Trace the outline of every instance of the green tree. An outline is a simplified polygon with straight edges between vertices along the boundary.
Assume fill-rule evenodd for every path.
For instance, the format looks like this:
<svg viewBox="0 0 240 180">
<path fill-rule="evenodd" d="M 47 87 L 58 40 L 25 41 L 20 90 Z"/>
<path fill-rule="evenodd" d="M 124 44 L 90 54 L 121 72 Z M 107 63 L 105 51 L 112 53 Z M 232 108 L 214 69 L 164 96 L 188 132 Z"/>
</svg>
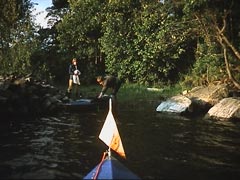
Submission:
<svg viewBox="0 0 240 180">
<path fill-rule="evenodd" d="M 131 81 L 143 83 L 155 83 L 173 81 L 178 78 L 178 73 L 192 62 L 194 43 L 195 40 L 191 33 L 191 29 L 186 26 L 190 23 L 187 21 L 182 21 L 181 17 L 177 11 L 173 7 L 170 3 L 162 3 L 158 1 L 123 1 L 125 2 L 109 3 L 108 11 L 106 14 L 106 20 L 103 24 L 103 36 L 101 39 L 102 50 L 106 55 L 106 68 L 108 72 L 117 74 L 122 77 Z"/>
<path fill-rule="evenodd" d="M 89 76 L 90 73 L 92 76 L 97 75 L 99 67 L 101 70 L 102 62 L 102 56 L 99 45 L 98 40 L 101 35 L 101 23 L 102 1 L 96 0 L 80 0 L 78 1 L 69 1 L 70 10 L 68 12 L 57 26 L 58 34 L 58 39 L 60 43 L 62 50 L 67 52 L 69 56 L 69 61 L 73 57 L 77 57 L 79 60 L 80 66 L 83 72 L 82 76 L 85 81 L 91 81 L 93 77 Z"/>
<path fill-rule="evenodd" d="M 69 5 L 68 0 L 52 0 L 52 2 L 53 6 L 51 7 L 47 7 L 46 10 L 48 13 L 46 17 L 47 19 L 48 17 L 48 25 L 50 25 L 52 27 L 59 23 L 66 13 L 67 14 L 69 11 Z"/>
<path fill-rule="evenodd" d="M 38 47 L 32 54 L 31 58 L 31 62 L 34 75 L 42 79 L 50 81 L 55 81 L 56 83 L 61 82 L 67 82 L 68 75 L 67 72 L 69 59 L 65 57 L 69 55 L 66 51 L 60 51 L 59 41 L 57 39 L 58 34 L 56 28 L 57 24 L 61 21 L 62 17 L 68 12 L 69 8 L 69 4 L 67 0 L 52 0 L 53 6 L 46 8 L 47 14 L 46 18 L 48 18 L 48 26 L 45 28 L 40 27 L 37 32 L 38 36 L 37 37 L 37 41 L 39 42 Z"/>
<path fill-rule="evenodd" d="M 1 74 L 8 74 L 12 73 L 23 74 L 29 73 L 31 71 L 30 56 L 37 44 L 35 40 L 35 33 L 33 21 L 31 14 L 31 9 L 34 5 L 28 0 L 20 1 L 14 0 L 6 1 L 4 0 L 0 2 L 0 6 L 2 10 L 1 12 L 0 21 L 1 36 L 0 42 L 0 61 L 1 65 L 0 70 Z"/>
<path fill-rule="evenodd" d="M 238 58 L 239 54 L 236 47 L 240 46 L 239 45 L 238 35 L 239 31 L 238 15 L 237 10 L 239 6 L 239 2 L 235 0 L 231 0 L 229 4 L 222 0 L 166 0 L 162 1 L 132 0 L 121 1 L 117 0 L 106 1 L 88 0 L 79 0 L 77 1 L 69 1 L 69 5 L 70 9 L 57 26 L 58 33 L 58 39 L 62 48 L 62 51 L 68 53 L 69 59 L 74 56 L 80 58 L 83 64 L 85 72 L 93 76 L 98 73 L 108 73 L 116 75 L 128 81 L 151 84 L 160 83 L 170 83 L 178 81 L 182 75 L 188 72 L 192 73 L 185 79 L 192 79 L 192 84 L 196 85 L 204 83 L 209 83 L 225 77 L 227 72 L 230 80 L 236 82 L 229 67 L 239 65 L 234 60 L 234 56 Z M 230 49 L 233 53 L 226 54 Z M 228 67 L 225 71 L 224 66 Z"/>
<path fill-rule="evenodd" d="M 134 75 L 136 68 L 133 68 L 135 59 L 135 50 L 133 46 L 134 33 L 133 28 L 134 24 L 133 17 L 136 9 L 140 7 L 139 1 L 112 1 L 107 3 L 105 7 L 103 23 L 102 24 L 102 31 L 103 35 L 100 39 L 101 47 L 101 51 L 106 55 L 105 62 L 106 68 L 106 72 L 120 77 L 127 80 L 132 81 L 136 79 Z M 137 63 L 134 64 L 137 66 Z"/>
<path fill-rule="evenodd" d="M 198 47 L 196 53 L 197 61 L 193 71 L 195 75 L 200 74 L 197 79 L 197 75 L 194 80 L 198 79 L 202 81 L 204 76 L 206 82 L 210 83 L 214 81 L 218 81 L 225 82 L 229 80 L 234 84 L 234 86 L 240 89 L 239 80 L 239 75 L 236 79 L 233 74 L 237 75 L 232 70 L 239 65 L 239 61 L 235 61 L 240 59 L 238 47 L 239 47 L 239 40 L 238 36 L 240 28 L 239 23 L 239 15 L 238 10 L 240 6 L 239 1 L 233 0 L 228 1 L 220 0 L 212 0 L 214 1 L 206 0 L 194 0 L 190 1 L 182 1 L 183 11 L 188 18 L 195 19 L 196 23 L 195 24 L 195 32 L 198 36 Z M 239 74 L 239 70 L 237 73 Z"/>
</svg>

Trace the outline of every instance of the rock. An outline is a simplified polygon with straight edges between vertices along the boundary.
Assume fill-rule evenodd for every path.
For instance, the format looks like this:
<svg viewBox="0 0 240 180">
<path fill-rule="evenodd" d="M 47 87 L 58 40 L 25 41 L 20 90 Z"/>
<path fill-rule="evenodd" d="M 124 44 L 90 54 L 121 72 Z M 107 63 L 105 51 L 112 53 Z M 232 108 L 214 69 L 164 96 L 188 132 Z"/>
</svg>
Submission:
<svg viewBox="0 0 240 180">
<path fill-rule="evenodd" d="M 205 116 L 204 118 L 206 119 L 210 119 L 227 120 L 231 120 L 235 119 L 240 120 L 240 98 L 235 98 L 229 97 L 231 98 L 226 98 L 222 99 L 219 103 L 212 107 Z"/>
<path fill-rule="evenodd" d="M 223 84 L 219 84 L 221 85 L 210 85 L 207 87 L 202 86 L 196 87 L 189 91 L 184 91 L 182 95 L 175 96 L 163 102 L 157 107 L 156 111 L 159 112 L 167 112 L 181 114 L 202 115 L 200 114 L 204 115 L 204 113 L 208 112 L 209 109 L 216 104 L 222 99 L 228 97 L 229 93 L 227 86 Z"/>
<path fill-rule="evenodd" d="M 8 76 L 5 78 L 0 76 L 0 115 L 19 116 L 24 115 L 22 116 L 29 115 L 41 115 L 51 113 L 56 113 L 59 108 L 62 104 L 62 99 L 66 96 L 62 92 L 53 86 L 43 81 L 36 80 L 31 77 L 22 77 Z"/>
<path fill-rule="evenodd" d="M 155 88 L 147 88 L 148 91 L 155 92 L 163 92 L 163 89 Z"/>
<path fill-rule="evenodd" d="M 18 78 L 20 79 L 15 79 L 13 82 L 13 84 L 17 85 L 24 86 L 26 82 L 25 78 Z"/>
<path fill-rule="evenodd" d="M 213 85 L 213 84 L 206 87 L 202 87 L 202 86 L 194 88 L 186 94 L 187 97 L 192 100 L 195 101 L 195 104 L 199 104 L 212 106 L 216 104 L 222 99 L 228 97 L 229 93 L 227 86 L 223 84 L 217 85 Z M 197 102 L 198 101 L 200 102 Z"/>
<path fill-rule="evenodd" d="M 189 90 L 184 90 L 182 93 L 182 95 L 187 95 L 188 91 Z"/>
<path fill-rule="evenodd" d="M 190 99 L 182 95 L 178 95 L 170 98 L 166 101 L 163 101 L 156 109 L 157 112 L 165 112 L 172 113 L 183 114 L 181 113 L 191 112 L 191 105 L 192 103 Z"/>
</svg>

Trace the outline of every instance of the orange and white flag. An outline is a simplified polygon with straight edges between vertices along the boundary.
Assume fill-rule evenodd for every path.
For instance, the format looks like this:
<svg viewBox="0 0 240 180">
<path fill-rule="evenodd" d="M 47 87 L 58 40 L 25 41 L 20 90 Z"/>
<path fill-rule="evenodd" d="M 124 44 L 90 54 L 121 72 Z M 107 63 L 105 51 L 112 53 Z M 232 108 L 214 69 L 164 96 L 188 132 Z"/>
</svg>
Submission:
<svg viewBox="0 0 240 180">
<path fill-rule="evenodd" d="M 123 146 L 119 132 L 114 118 L 112 112 L 112 103 L 110 98 L 109 103 L 109 111 L 106 118 L 105 122 L 101 131 L 99 137 L 105 144 L 115 151 L 121 156 L 124 158 L 126 158 L 126 157 Z"/>
</svg>

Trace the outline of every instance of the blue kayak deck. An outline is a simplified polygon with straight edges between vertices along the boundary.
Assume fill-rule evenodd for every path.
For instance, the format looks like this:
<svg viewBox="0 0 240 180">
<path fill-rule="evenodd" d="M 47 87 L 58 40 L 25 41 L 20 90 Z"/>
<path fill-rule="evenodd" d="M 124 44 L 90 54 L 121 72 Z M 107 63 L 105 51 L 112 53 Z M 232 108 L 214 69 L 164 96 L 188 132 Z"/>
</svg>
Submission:
<svg viewBox="0 0 240 180">
<path fill-rule="evenodd" d="M 132 180 L 136 179 L 140 179 L 139 177 L 132 172 L 116 159 L 115 158 L 111 156 L 111 158 L 107 157 L 102 163 L 100 168 L 96 179 L 132 179 Z M 83 179 L 93 179 L 98 170 L 98 164 L 94 169 L 89 172 Z"/>
</svg>

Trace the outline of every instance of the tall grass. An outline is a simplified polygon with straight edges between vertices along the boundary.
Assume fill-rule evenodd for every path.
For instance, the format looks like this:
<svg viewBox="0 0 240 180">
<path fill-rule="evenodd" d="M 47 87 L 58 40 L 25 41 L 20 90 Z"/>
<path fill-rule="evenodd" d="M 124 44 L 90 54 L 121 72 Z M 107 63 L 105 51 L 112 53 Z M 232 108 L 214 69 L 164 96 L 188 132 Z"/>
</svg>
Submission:
<svg viewBox="0 0 240 180">
<path fill-rule="evenodd" d="M 135 101 L 135 102 L 142 101 L 157 101 L 165 99 L 178 93 L 181 92 L 181 88 L 177 86 L 166 86 L 159 88 L 150 88 L 142 85 L 134 84 L 124 84 L 119 91 L 118 98 L 120 102 L 124 102 Z"/>
<path fill-rule="evenodd" d="M 181 92 L 183 90 L 182 89 L 180 85 L 169 86 L 165 86 L 158 88 L 149 88 L 145 86 L 137 84 L 123 84 L 119 90 L 118 94 L 117 95 L 118 101 L 121 103 L 129 102 L 133 102 L 152 101 L 159 101 L 175 95 Z M 84 97 L 95 97 L 99 94 L 101 90 L 101 86 L 97 85 L 86 86 L 82 85 L 81 84 L 80 89 L 80 90 Z M 111 91 L 111 90 L 110 89 L 105 93 L 110 95 Z"/>
<path fill-rule="evenodd" d="M 117 95 L 117 101 L 120 108 L 121 106 L 121 110 L 126 109 L 140 109 L 140 108 L 144 110 L 148 109 L 152 110 L 156 107 L 164 100 L 181 92 L 182 92 L 182 88 L 179 84 L 171 86 L 161 86 L 163 87 L 158 86 L 157 88 L 147 88 L 149 87 L 143 85 L 135 84 L 124 83 L 119 90 L 118 94 Z M 94 85 L 80 85 L 80 91 L 84 99 L 85 98 L 90 98 L 97 97 L 101 91 L 101 86 L 96 84 Z M 66 85 L 64 86 L 58 86 L 61 90 L 66 91 L 67 87 Z M 111 93 L 111 89 L 110 89 L 105 93 L 110 95 Z"/>
</svg>

